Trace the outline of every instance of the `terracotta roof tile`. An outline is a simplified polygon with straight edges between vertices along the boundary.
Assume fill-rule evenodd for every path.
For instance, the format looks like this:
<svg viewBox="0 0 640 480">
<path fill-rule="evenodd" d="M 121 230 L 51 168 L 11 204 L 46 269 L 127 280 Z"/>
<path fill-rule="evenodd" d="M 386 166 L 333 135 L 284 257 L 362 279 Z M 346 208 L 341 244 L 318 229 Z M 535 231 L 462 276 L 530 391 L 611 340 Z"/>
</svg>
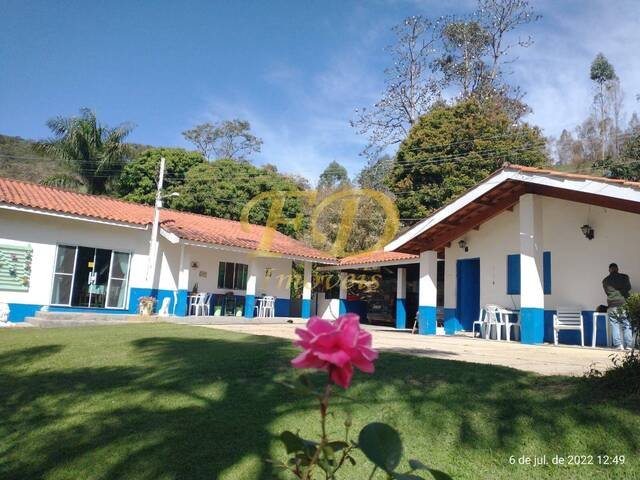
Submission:
<svg viewBox="0 0 640 480">
<path fill-rule="evenodd" d="M 0 177 L 0 203 L 92 218 L 138 225 L 150 225 L 153 220 L 153 207 L 102 196 L 89 195 L 57 188 L 44 186 Z M 241 223 L 236 221 L 172 210 L 163 208 L 161 215 L 161 227 L 183 239 L 200 242 L 254 250 L 258 248 L 267 228 L 257 225 L 248 225 L 248 231 L 244 230 Z M 275 231 L 270 251 L 275 253 L 335 263 L 335 257 L 316 249 L 308 247 L 301 242 Z"/>
<path fill-rule="evenodd" d="M 151 223 L 153 216 L 153 207 L 133 203 L 102 196 L 89 195 L 57 188 L 44 186 L 0 177 L 0 202 L 7 204 L 45 210 L 53 212 L 70 214 L 112 221 L 141 225 L 145 225 Z"/>
<path fill-rule="evenodd" d="M 339 263 L 340 266 L 357 265 L 363 264 L 399 261 L 411 260 L 415 260 L 420 257 L 416 255 L 398 252 L 387 252 L 379 250 L 379 251 L 369 252 L 342 258 Z"/>
</svg>

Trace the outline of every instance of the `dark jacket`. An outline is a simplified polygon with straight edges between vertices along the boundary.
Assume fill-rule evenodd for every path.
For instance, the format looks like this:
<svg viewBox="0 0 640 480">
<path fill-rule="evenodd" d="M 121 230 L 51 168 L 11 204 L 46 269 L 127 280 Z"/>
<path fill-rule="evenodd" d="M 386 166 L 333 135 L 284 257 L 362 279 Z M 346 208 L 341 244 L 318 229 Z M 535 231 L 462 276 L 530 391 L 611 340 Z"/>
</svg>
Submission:
<svg viewBox="0 0 640 480">
<path fill-rule="evenodd" d="M 607 303 L 609 307 L 618 307 L 623 305 L 629 296 L 631 288 L 629 277 L 628 275 L 619 273 L 612 273 L 604 278 L 602 284 L 607 297 Z"/>
</svg>

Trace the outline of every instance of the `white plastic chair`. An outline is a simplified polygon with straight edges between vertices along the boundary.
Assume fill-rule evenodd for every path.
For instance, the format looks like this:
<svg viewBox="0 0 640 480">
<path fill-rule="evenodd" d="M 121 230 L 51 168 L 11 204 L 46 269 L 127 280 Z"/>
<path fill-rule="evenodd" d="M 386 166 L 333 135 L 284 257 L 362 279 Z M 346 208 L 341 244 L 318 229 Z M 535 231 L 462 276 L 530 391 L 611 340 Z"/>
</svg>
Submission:
<svg viewBox="0 0 640 480">
<path fill-rule="evenodd" d="M 211 293 L 201 293 L 197 295 L 196 294 L 194 303 L 192 305 L 192 309 L 194 312 L 195 316 L 209 316 L 209 304 L 211 297 Z"/>
<path fill-rule="evenodd" d="M 256 302 L 254 308 L 254 317 L 259 318 L 263 317 L 264 297 L 259 297 Z"/>
<path fill-rule="evenodd" d="M 510 343 L 512 336 L 512 330 L 514 330 L 513 335 L 515 341 L 515 329 L 517 328 L 520 333 L 520 325 L 519 320 L 514 320 L 515 315 L 516 317 L 516 312 L 503 308 L 499 308 L 499 316 L 501 323 L 505 328 L 506 340 Z"/>
<path fill-rule="evenodd" d="M 472 333 L 475 338 L 475 328 L 477 324 L 479 328 L 479 334 L 481 338 L 486 338 L 487 319 L 487 315 L 486 311 L 483 307 L 479 312 L 479 316 L 478 320 L 474 321 L 472 325 Z"/>
<path fill-rule="evenodd" d="M 275 297 L 271 296 L 263 296 L 262 317 L 275 317 Z"/>
<path fill-rule="evenodd" d="M 497 305 L 485 305 L 486 317 L 486 325 L 485 330 L 486 334 L 485 338 L 491 339 L 492 327 L 495 331 L 495 335 L 497 340 L 501 340 L 501 334 L 502 328 L 505 324 L 501 314 L 503 308 Z"/>
<path fill-rule="evenodd" d="M 575 308 L 564 308 L 558 309 L 557 313 L 553 315 L 554 340 L 554 344 L 558 346 L 558 333 L 562 330 L 579 330 L 581 335 L 581 346 L 584 346 L 584 320 L 581 311 Z"/>
</svg>

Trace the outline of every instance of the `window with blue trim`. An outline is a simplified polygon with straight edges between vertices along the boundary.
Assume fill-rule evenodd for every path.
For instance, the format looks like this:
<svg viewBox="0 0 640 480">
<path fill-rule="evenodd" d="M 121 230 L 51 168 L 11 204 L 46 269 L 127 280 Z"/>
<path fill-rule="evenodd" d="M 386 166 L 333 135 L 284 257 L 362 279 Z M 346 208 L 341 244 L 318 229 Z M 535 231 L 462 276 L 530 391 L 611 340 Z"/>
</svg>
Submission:
<svg viewBox="0 0 640 480">
<path fill-rule="evenodd" d="M 520 258 L 520 254 L 507 255 L 507 295 L 521 295 L 521 281 Z M 550 295 L 552 290 L 551 273 L 551 252 L 543 252 L 543 290 L 545 295 Z"/>
</svg>

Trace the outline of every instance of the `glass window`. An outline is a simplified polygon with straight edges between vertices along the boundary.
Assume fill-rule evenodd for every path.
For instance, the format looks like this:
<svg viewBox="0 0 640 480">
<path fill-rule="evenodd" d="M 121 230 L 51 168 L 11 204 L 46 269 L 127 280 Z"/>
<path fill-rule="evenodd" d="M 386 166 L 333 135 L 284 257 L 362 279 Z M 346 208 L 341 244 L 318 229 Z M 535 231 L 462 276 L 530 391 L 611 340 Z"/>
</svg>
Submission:
<svg viewBox="0 0 640 480">
<path fill-rule="evenodd" d="M 127 276 L 129 264 L 129 253 L 117 252 L 113 252 L 113 262 L 111 274 L 112 278 L 126 278 Z"/>
<path fill-rule="evenodd" d="M 248 266 L 244 264 L 235 264 L 235 275 L 234 288 L 237 290 L 245 290 L 246 288 L 247 280 Z"/>
<path fill-rule="evenodd" d="M 114 308 L 124 308 L 126 301 L 127 281 L 130 259 L 130 254 L 125 252 L 116 252 L 112 252 L 110 271 L 109 288 L 107 299 L 107 307 Z"/>
<path fill-rule="evenodd" d="M 218 279 L 218 288 L 222 289 L 223 287 L 224 289 L 224 283 L 226 266 L 226 262 L 219 262 Z"/>
<path fill-rule="evenodd" d="M 70 298 L 72 283 L 73 276 L 65 274 L 55 274 L 54 278 L 51 303 L 57 305 L 68 305 L 70 302 Z"/>
<path fill-rule="evenodd" d="M 76 251 L 76 247 L 73 247 L 60 245 L 58 246 L 55 272 L 60 273 L 72 274 L 74 269 Z"/>
<path fill-rule="evenodd" d="M 118 280 L 112 279 L 111 282 L 108 295 L 107 306 L 113 308 L 124 308 L 125 305 L 126 283 L 124 280 Z"/>
<path fill-rule="evenodd" d="M 249 265 L 229 262 L 219 262 L 218 279 L 218 288 L 225 289 L 243 290 L 246 289 L 248 270 L 248 266 Z"/>
<path fill-rule="evenodd" d="M 234 287 L 234 280 L 235 264 L 233 263 L 228 262 L 227 264 L 226 262 L 225 275 L 224 288 L 231 289 L 235 288 Z"/>
<path fill-rule="evenodd" d="M 53 282 L 51 303 L 55 305 L 69 305 L 71 300 L 71 292 L 73 284 L 74 272 L 74 268 L 76 260 L 76 247 L 59 245 L 57 249 Z"/>
</svg>

